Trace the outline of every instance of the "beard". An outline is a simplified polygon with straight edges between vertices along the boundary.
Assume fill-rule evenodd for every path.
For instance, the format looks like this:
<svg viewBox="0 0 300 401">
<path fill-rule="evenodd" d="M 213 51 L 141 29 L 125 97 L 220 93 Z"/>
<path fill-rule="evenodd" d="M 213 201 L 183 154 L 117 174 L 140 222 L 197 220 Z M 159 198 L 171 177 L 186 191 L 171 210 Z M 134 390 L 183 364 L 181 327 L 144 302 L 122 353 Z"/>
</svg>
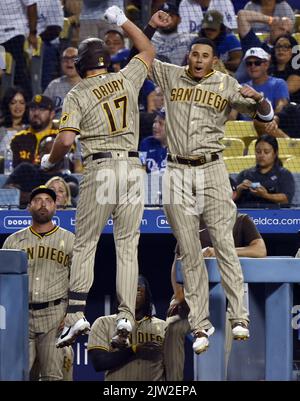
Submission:
<svg viewBox="0 0 300 401">
<path fill-rule="evenodd" d="M 42 131 L 45 127 L 46 128 L 49 122 L 45 123 L 47 122 L 35 121 L 30 121 L 30 125 L 34 130 L 40 132 L 38 131 Z"/>
<path fill-rule="evenodd" d="M 43 224 L 47 223 L 51 221 L 54 214 L 54 212 L 49 212 L 48 210 L 44 209 L 40 209 L 36 211 L 31 211 L 33 221 L 39 224 Z"/>
<path fill-rule="evenodd" d="M 173 33 L 177 31 L 178 26 L 173 26 L 175 27 L 165 28 L 161 28 L 160 31 L 165 34 L 169 34 Z"/>
</svg>

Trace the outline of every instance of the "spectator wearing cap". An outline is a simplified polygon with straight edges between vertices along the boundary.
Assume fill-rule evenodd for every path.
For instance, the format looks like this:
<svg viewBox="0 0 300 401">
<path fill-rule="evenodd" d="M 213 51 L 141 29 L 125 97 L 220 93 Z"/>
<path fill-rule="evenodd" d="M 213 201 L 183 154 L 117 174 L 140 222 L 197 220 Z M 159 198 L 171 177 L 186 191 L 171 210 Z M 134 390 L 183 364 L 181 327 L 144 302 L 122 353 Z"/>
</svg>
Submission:
<svg viewBox="0 0 300 401">
<path fill-rule="evenodd" d="M 78 50 L 74 47 L 70 47 L 65 49 L 62 55 L 61 60 L 61 68 L 64 75 L 56 79 L 52 80 L 44 91 L 44 95 L 52 99 L 54 103 L 55 107 L 55 118 L 58 119 L 60 118 L 62 109 L 63 101 L 68 92 L 81 80 L 80 76 L 79 76 L 75 67 L 74 61 L 78 54 Z"/>
<path fill-rule="evenodd" d="M 280 112 L 285 105 L 289 103 L 289 93 L 287 83 L 282 79 L 276 78 L 268 75 L 268 71 L 270 64 L 270 55 L 261 48 L 259 47 L 255 47 L 248 50 L 245 55 L 244 58 L 248 74 L 250 76 L 251 80 L 245 83 L 264 95 L 264 97 L 269 100 L 275 112 Z M 250 121 L 250 117 L 242 115 L 241 119 Z M 261 124 L 255 122 L 254 126 L 258 126 Z"/>
<path fill-rule="evenodd" d="M 189 46 L 192 40 L 196 37 L 196 33 L 178 33 L 178 26 L 181 20 L 177 6 L 169 2 L 165 2 L 159 9 L 169 14 L 170 18 L 170 24 L 165 28 L 158 29 L 153 36 L 151 40 L 156 49 L 157 57 L 163 56 L 168 58 L 169 62 L 180 66 L 185 63 L 186 56 L 188 52 Z"/>
<path fill-rule="evenodd" d="M 57 176 L 62 177 L 68 184 L 72 193 L 72 197 L 76 197 L 78 193 L 78 181 L 76 177 L 70 173 L 70 171 L 65 169 L 65 164 L 63 160 L 61 163 L 57 164 L 51 172 L 46 172 L 40 169 L 39 165 L 28 162 L 21 162 L 9 176 L 5 184 L 5 188 L 16 188 L 20 190 L 20 207 L 22 208 L 27 206 L 30 194 L 33 189 L 48 182 L 52 177 Z M 38 158 L 40 161 L 44 154 L 50 154 L 56 136 L 45 136 L 40 142 L 38 152 Z M 75 205 L 74 201 L 71 205 Z"/>
<path fill-rule="evenodd" d="M 206 37 L 214 42 L 216 46 L 217 51 L 217 55 L 223 62 L 226 68 L 230 72 L 235 72 L 239 65 L 241 61 L 242 57 L 242 52 L 241 45 L 239 41 L 234 34 L 228 33 L 223 21 L 224 21 L 222 13 L 216 10 L 210 10 L 206 12 L 204 17 L 199 35 L 203 37 Z"/>
<path fill-rule="evenodd" d="M 56 136 L 59 130 L 53 126 L 53 119 L 55 114 L 53 101 L 49 97 L 42 95 L 35 95 L 29 105 L 29 127 L 26 129 L 16 134 L 12 139 L 11 144 L 11 148 L 13 155 L 13 166 L 15 167 L 22 162 L 28 162 L 34 164 L 39 164 L 38 151 L 41 140 L 48 136 Z"/>
<path fill-rule="evenodd" d="M 140 149 L 142 153 L 142 160 L 146 165 L 146 169 L 147 173 L 151 173 L 155 171 L 163 172 L 166 166 L 167 150 L 167 146 L 165 128 L 165 112 L 163 108 L 159 111 L 154 112 L 156 115 L 154 119 L 153 126 L 153 135 L 146 138 L 141 142 Z"/>
<path fill-rule="evenodd" d="M 224 20 L 224 24 L 229 30 L 233 30 L 237 28 L 237 24 L 234 7 L 231 0 L 182 0 L 179 6 L 179 13 L 181 18 L 181 22 L 178 28 L 178 33 L 187 32 L 194 33 L 198 33 L 200 30 L 203 18 L 206 12 L 210 10 L 219 10 L 223 14 Z"/>
</svg>

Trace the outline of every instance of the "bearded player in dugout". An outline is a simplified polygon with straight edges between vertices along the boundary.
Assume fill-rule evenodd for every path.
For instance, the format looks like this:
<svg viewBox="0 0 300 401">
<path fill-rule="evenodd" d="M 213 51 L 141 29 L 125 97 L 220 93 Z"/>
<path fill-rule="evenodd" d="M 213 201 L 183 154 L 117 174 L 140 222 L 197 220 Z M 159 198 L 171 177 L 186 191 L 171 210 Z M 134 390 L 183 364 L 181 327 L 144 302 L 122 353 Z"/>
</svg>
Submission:
<svg viewBox="0 0 300 401">
<path fill-rule="evenodd" d="M 114 6 L 106 11 L 105 16 L 108 21 L 122 27 L 139 51 L 138 55 L 132 59 L 126 67 L 117 73 L 106 73 L 110 60 L 109 52 L 103 41 L 95 38 L 90 38 L 79 44 L 79 51 L 75 66 L 83 80 L 70 91 L 65 99 L 60 124 L 60 132 L 57 137 L 50 155 L 45 155 L 41 163 L 42 169 L 49 170 L 59 162 L 69 150 L 75 139 L 76 134 L 80 133 L 84 162 L 84 171 L 80 191 L 76 221 L 76 235 L 70 280 L 69 301 L 64 328 L 57 342 L 57 347 L 68 345 L 75 341 L 76 337 L 90 330 L 90 325 L 83 315 L 88 293 L 93 281 L 94 257 L 99 236 L 111 215 L 113 220 L 117 259 L 117 273 L 116 284 L 117 296 L 120 301 L 119 310 L 116 320 L 116 331 L 111 343 L 117 347 L 120 340 L 118 333 L 126 331 L 128 336 L 135 322 L 135 304 L 137 291 L 138 273 L 137 248 L 139 236 L 139 229 L 143 211 L 143 177 L 144 173 L 137 150 L 139 135 L 138 93 L 145 79 L 155 54 L 154 47 L 138 27 L 128 20 L 122 10 Z M 106 192 L 126 187 L 125 191 L 117 200 L 109 199 Z M 139 186 L 130 180 L 130 173 L 139 171 Z M 100 189 L 99 174 L 107 187 Z M 109 171 L 109 177 L 104 176 Z M 126 165 L 125 169 L 120 168 Z"/>
<path fill-rule="evenodd" d="M 208 276 L 202 255 L 199 259 L 198 235 L 200 215 L 202 215 L 210 234 L 217 258 L 224 289 L 229 305 L 229 319 L 231 323 L 233 336 L 240 339 L 249 339 L 249 316 L 243 305 L 244 288 L 242 270 L 235 250 L 232 232 L 236 214 L 236 207 L 231 198 L 231 189 L 228 175 L 222 155 L 224 147 L 219 141 L 224 135 L 224 125 L 232 108 L 249 115 L 262 122 L 272 122 L 274 114 L 272 106 L 265 97 L 248 86 L 241 86 L 233 77 L 213 69 L 214 65 L 217 61 L 215 44 L 207 38 L 197 38 L 191 44 L 188 56 L 188 65 L 180 67 L 154 59 L 150 77 L 162 90 L 164 94 L 166 110 L 166 131 L 168 147 L 167 166 L 163 179 L 163 203 L 166 216 L 182 252 L 182 271 L 184 282 L 185 298 L 190 310 L 188 319 L 194 337 L 193 350 L 198 354 L 206 350 L 209 344 L 208 337 L 215 331 L 209 319 L 209 295 Z M 156 30 L 165 24 L 154 13 L 144 31 L 150 40 Z M 182 191 L 182 179 L 187 171 L 192 191 L 188 192 Z"/>
</svg>

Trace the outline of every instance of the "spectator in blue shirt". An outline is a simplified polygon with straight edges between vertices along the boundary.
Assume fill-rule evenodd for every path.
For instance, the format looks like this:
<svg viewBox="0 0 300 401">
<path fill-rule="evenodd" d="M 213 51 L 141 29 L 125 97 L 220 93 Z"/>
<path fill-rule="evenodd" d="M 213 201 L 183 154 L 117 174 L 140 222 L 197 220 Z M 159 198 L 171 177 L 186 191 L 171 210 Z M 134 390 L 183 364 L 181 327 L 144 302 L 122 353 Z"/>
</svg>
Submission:
<svg viewBox="0 0 300 401">
<path fill-rule="evenodd" d="M 273 77 L 268 75 L 268 70 L 270 63 L 270 55 L 261 48 L 255 47 L 247 51 L 244 58 L 248 74 L 250 76 L 251 80 L 245 83 L 264 95 L 264 97 L 268 99 L 272 105 L 275 112 L 280 112 L 285 105 L 289 103 L 289 93 L 287 83 L 282 79 Z M 251 120 L 248 117 L 243 115 L 243 120 Z"/>
<path fill-rule="evenodd" d="M 159 111 L 155 112 L 156 116 L 153 123 L 153 135 L 145 138 L 141 143 L 140 148 L 141 153 L 142 152 L 142 160 L 146 165 L 146 169 L 147 173 L 151 173 L 155 171 L 163 172 L 166 166 L 167 149 L 165 129 L 165 112 L 163 108 Z"/>
<path fill-rule="evenodd" d="M 238 175 L 236 180 L 237 184 L 237 192 L 236 203 L 241 207 L 262 207 L 274 205 L 288 206 L 291 204 L 295 191 L 295 184 L 293 176 L 290 171 L 284 168 L 279 158 L 278 149 L 278 143 L 275 137 L 265 134 L 260 137 L 256 142 L 255 146 L 256 166 L 252 168 L 243 171 Z"/>
<path fill-rule="evenodd" d="M 217 51 L 217 55 L 223 62 L 227 70 L 233 72 L 237 69 L 241 61 L 242 56 L 242 52 L 241 45 L 239 41 L 235 35 L 231 33 L 227 33 L 226 27 L 223 22 L 223 15 L 219 11 L 215 10 L 208 10 L 205 15 L 201 27 L 200 36 L 206 37 L 212 40 L 216 45 Z"/>
</svg>

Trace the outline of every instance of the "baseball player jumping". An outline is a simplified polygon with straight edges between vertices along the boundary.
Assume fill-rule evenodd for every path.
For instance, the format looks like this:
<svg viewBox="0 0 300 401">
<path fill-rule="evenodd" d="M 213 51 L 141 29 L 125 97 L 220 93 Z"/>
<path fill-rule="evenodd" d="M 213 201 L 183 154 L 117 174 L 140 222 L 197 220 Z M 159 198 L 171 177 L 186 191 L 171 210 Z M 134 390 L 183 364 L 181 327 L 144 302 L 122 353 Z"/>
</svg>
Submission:
<svg viewBox="0 0 300 401">
<path fill-rule="evenodd" d="M 271 104 L 259 93 L 248 86 L 240 86 L 234 78 L 221 72 L 214 70 L 214 65 L 217 61 L 215 44 L 207 38 L 197 38 L 191 45 L 188 57 L 188 65 L 182 67 L 154 60 L 151 77 L 164 91 L 166 114 L 166 130 L 169 153 L 167 157 L 168 165 L 163 178 L 163 202 L 166 215 L 181 250 L 184 284 L 185 298 L 190 309 L 189 321 L 195 340 L 192 348 L 198 354 L 206 350 L 209 344 L 208 337 L 215 331 L 209 319 L 209 309 L 208 302 L 209 296 L 208 277 L 203 258 L 199 258 L 199 242 L 198 238 L 200 213 L 202 214 L 209 231 L 218 261 L 223 285 L 229 304 L 228 310 L 234 338 L 245 339 L 249 337 L 248 325 L 249 321 L 247 312 L 243 306 L 243 277 L 241 267 L 234 246 L 232 231 L 236 214 L 236 207 L 231 198 L 232 193 L 227 172 L 222 155 L 224 147 L 219 141 L 224 135 L 224 125 L 232 108 L 265 122 L 272 121 L 274 113 Z M 151 38 L 156 28 L 160 26 L 161 22 L 154 13 L 144 32 Z"/>
<path fill-rule="evenodd" d="M 32 225 L 9 236 L 3 244 L 3 249 L 19 249 L 27 252 L 28 258 L 29 290 L 29 371 L 33 367 L 34 360 L 38 360 L 40 379 L 44 381 L 63 380 L 63 365 L 64 353 L 55 346 L 57 335 L 66 313 L 70 268 L 74 242 L 74 234 L 53 224 L 52 219 L 56 211 L 56 195 L 53 190 L 43 185 L 34 189 L 31 193 L 28 209 L 32 217 Z"/>
<path fill-rule="evenodd" d="M 60 124 L 60 130 L 51 153 L 42 159 L 42 169 L 51 169 L 68 151 L 79 133 L 84 159 L 84 170 L 77 210 L 75 247 L 70 280 L 69 305 L 67 311 L 66 324 L 57 342 L 58 348 L 72 343 L 78 335 L 88 331 L 90 327 L 83 314 L 88 293 L 93 281 L 94 256 L 99 237 L 110 216 L 113 220 L 117 259 L 117 274 L 116 283 L 117 295 L 120 302 L 116 331 L 113 341 L 117 345 L 119 338 L 117 334 L 120 330 L 131 332 L 134 321 L 138 274 L 137 248 L 144 201 L 142 192 L 144 175 L 137 150 L 139 133 L 138 93 L 146 77 L 155 54 L 154 47 L 140 29 L 127 19 L 122 10 L 113 5 L 105 12 L 105 19 L 122 27 L 139 51 L 138 55 L 132 59 L 126 67 L 117 73 L 106 73 L 110 60 L 109 52 L 103 41 L 95 38 L 84 40 L 79 46 L 78 58 L 75 63 L 77 71 L 83 80 L 70 91 L 65 99 Z M 136 183 L 132 178 L 133 173 L 139 175 L 140 184 L 136 190 Z"/>
</svg>

